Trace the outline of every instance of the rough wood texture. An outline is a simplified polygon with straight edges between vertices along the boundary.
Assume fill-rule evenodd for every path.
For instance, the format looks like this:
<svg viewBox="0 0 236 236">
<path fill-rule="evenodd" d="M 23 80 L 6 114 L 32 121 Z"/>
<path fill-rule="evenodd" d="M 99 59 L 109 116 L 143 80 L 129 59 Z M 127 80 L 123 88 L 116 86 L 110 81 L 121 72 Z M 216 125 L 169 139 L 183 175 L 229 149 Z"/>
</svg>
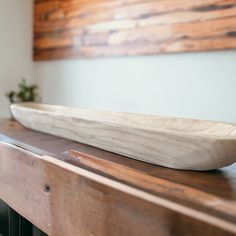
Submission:
<svg viewBox="0 0 236 236">
<path fill-rule="evenodd" d="M 225 168 L 219 171 L 204 172 L 178 171 L 160 167 L 126 158 L 81 144 L 25 129 L 17 123 L 6 120 L 0 120 L 0 133 L 12 137 L 0 142 L 0 197 L 30 221 L 50 235 L 54 236 L 75 235 L 88 236 L 93 235 L 102 236 L 106 235 L 143 236 L 159 235 L 166 236 L 193 236 L 206 235 L 227 236 L 236 235 L 236 177 L 235 166 Z M 45 155 L 34 154 L 26 149 L 44 153 L 51 153 L 52 157 Z M 16 143 L 11 146 L 5 142 Z"/>
<path fill-rule="evenodd" d="M 155 194 L 161 195 L 165 197 L 165 199 L 174 199 L 179 203 L 192 204 L 202 208 L 203 212 L 205 209 L 203 208 L 210 209 L 213 215 L 217 215 L 220 213 L 224 215 L 231 215 L 232 219 L 236 217 L 236 206 L 230 202 L 226 202 L 219 197 L 212 194 L 204 192 L 189 186 L 185 186 L 181 184 L 176 183 L 169 180 L 157 178 L 154 176 L 147 175 L 147 174 L 143 169 L 138 170 L 133 167 L 125 166 L 125 165 L 116 163 L 112 161 L 103 159 L 98 157 L 94 155 L 90 155 L 74 150 L 69 150 L 69 155 L 78 159 L 79 163 L 90 168 L 106 175 L 114 178 L 125 183 L 131 184 L 138 187 Z M 212 202 L 219 202 L 213 208 L 212 206 Z M 209 200 L 205 201 L 202 201 L 203 198 Z M 182 193 L 188 193 L 187 195 Z M 171 191 L 174 189 L 173 193 Z"/>
<path fill-rule="evenodd" d="M 12 105 L 12 112 L 15 118 L 26 127 L 39 131 L 87 144 L 132 158 L 176 169 L 201 170 L 207 170 L 219 168 L 230 165 L 236 161 L 236 126 L 224 123 L 186 119 L 171 118 L 123 113 L 106 112 L 68 108 L 64 107 L 38 104 L 27 103 L 23 104 Z"/>
<path fill-rule="evenodd" d="M 163 1 L 159 0 L 154 1 L 148 0 L 130 0 L 126 1 L 120 0 L 71 0 L 67 1 L 49 0 L 35 0 L 34 12 L 34 58 L 37 60 L 42 60 L 73 57 L 78 56 L 86 57 L 107 56 L 136 55 L 146 55 L 162 53 L 227 49 L 236 48 L 236 0 L 197 0 L 193 1 L 185 0 L 167 0 Z"/>
</svg>

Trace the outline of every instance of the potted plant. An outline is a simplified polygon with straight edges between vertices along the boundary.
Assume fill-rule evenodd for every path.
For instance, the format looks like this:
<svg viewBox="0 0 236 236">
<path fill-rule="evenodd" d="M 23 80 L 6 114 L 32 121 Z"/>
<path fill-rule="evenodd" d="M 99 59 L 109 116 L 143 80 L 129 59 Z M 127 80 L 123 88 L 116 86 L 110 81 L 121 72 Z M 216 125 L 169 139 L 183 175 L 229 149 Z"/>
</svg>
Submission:
<svg viewBox="0 0 236 236">
<path fill-rule="evenodd" d="M 38 99 L 39 98 L 38 93 L 38 86 L 36 85 L 27 85 L 26 80 L 24 79 L 22 79 L 18 86 L 19 88 L 19 90 L 17 91 L 13 91 L 13 90 L 7 93 L 6 95 L 9 100 L 9 101 L 11 104 L 19 102 L 36 102 Z M 12 114 L 11 117 L 13 120 Z"/>
</svg>

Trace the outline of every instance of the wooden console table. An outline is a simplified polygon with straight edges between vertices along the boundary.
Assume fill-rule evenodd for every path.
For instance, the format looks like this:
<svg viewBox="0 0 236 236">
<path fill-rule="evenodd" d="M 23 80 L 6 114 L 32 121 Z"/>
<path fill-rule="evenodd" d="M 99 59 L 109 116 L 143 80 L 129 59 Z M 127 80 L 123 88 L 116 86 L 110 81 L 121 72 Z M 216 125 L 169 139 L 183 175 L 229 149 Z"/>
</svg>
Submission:
<svg viewBox="0 0 236 236">
<path fill-rule="evenodd" d="M 177 171 L 137 161 L 85 145 L 25 129 L 15 121 L 0 119 L 0 198 L 24 217 L 50 236 L 88 236 L 92 235 L 101 236 L 150 236 L 154 235 L 167 236 L 173 235 L 186 236 L 212 235 L 216 236 L 227 235 L 236 235 L 236 165 L 224 169 L 207 172 Z"/>
</svg>

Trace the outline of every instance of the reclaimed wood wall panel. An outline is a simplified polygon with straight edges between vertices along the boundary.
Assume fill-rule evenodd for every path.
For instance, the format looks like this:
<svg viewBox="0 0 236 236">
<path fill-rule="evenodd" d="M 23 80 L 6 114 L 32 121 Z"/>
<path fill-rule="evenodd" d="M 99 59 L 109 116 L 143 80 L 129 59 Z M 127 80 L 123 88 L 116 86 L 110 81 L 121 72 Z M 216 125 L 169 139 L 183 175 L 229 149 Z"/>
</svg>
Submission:
<svg viewBox="0 0 236 236">
<path fill-rule="evenodd" d="M 198 51 L 228 49 L 236 48 L 236 0 L 195 0 L 193 1 L 185 0 L 96 0 L 35 0 L 34 9 L 34 56 L 35 60 L 41 60 L 65 58 L 80 56 L 84 57 L 140 55 L 147 55 L 163 53 Z"/>
</svg>

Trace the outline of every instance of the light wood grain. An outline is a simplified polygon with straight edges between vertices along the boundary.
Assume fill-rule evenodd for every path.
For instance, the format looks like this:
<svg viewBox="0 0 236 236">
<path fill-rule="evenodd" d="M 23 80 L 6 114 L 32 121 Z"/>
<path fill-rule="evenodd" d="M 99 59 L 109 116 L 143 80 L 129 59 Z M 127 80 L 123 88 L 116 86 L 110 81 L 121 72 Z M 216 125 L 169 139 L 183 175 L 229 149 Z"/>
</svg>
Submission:
<svg viewBox="0 0 236 236">
<path fill-rule="evenodd" d="M 34 6 L 34 56 L 35 60 L 43 60 L 74 57 L 79 56 L 86 57 L 109 56 L 138 55 L 147 55 L 165 53 L 197 51 L 229 49 L 236 48 L 236 0 L 199 0 L 195 1 L 183 0 L 147 0 L 143 1 L 139 0 L 131 0 L 127 1 L 119 0 L 85 0 L 63 1 L 48 0 L 46 1 L 36 0 Z"/>
<path fill-rule="evenodd" d="M 99 236 L 110 235 L 118 236 L 122 235 L 127 236 L 141 236 L 160 235 L 164 236 L 177 235 L 185 236 L 194 235 L 192 236 L 203 235 L 230 236 L 236 234 L 236 225 L 228 221 L 181 205 L 165 199 L 93 173 L 84 169 L 70 165 L 49 156 L 40 156 L 14 146 L 0 142 L 0 189 L 0 197 L 22 215 L 28 219 L 50 236 L 72 236 L 77 235 L 86 236 L 95 235 Z"/>
<path fill-rule="evenodd" d="M 57 106 L 28 103 L 24 104 L 11 105 L 12 110 L 14 117 L 26 127 L 39 131 L 87 144 L 132 158 L 176 169 L 195 170 L 207 170 L 224 167 L 233 163 L 236 161 L 236 126 L 229 124 L 218 122 L 194 120 L 188 119 L 172 118 L 124 113 L 107 112 L 69 108 Z"/>
</svg>

